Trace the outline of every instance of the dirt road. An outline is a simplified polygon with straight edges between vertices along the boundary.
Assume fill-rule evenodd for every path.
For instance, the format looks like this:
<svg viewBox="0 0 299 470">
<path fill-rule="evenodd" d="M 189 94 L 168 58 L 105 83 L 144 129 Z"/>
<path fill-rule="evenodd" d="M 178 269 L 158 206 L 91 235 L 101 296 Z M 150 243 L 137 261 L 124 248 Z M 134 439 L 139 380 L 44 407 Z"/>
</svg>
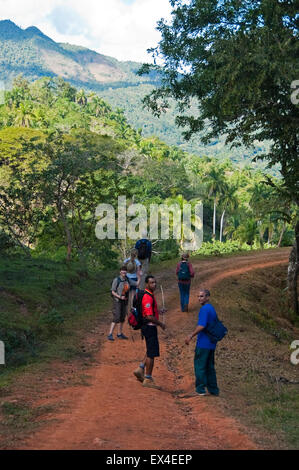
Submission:
<svg viewBox="0 0 299 470">
<path fill-rule="evenodd" d="M 132 332 L 126 327 L 125 333 L 129 336 L 129 340 L 106 341 L 107 330 L 109 326 L 110 316 L 108 316 L 106 327 L 92 333 L 86 342 L 101 341 L 101 346 L 96 356 L 96 362 L 88 371 L 90 386 L 69 387 L 62 390 L 47 390 L 47 397 L 39 401 L 38 406 L 62 400 L 69 405 L 64 411 L 49 414 L 49 423 L 20 445 L 19 449 L 54 449 L 143 450 L 154 449 L 158 450 L 185 449 L 255 449 L 259 447 L 251 439 L 248 432 L 234 419 L 222 413 L 219 404 L 223 397 L 180 398 L 185 393 L 192 391 L 194 387 L 194 377 L 185 373 L 184 361 L 193 354 L 194 342 L 190 347 L 184 346 L 184 338 L 196 321 L 198 309 L 196 294 L 198 285 L 215 289 L 219 281 L 226 277 L 238 275 L 247 271 L 288 262 L 289 249 L 251 253 L 246 255 L 193 262 L 196 274 L 192 289 L 189 313 L 182 314 L 178 307 L 179 302 L 177 284 L 173 281 L 174 277 L 173 268 L 158 274 L 157 298 L 161 305 L 160 286 L 162 282 L 168 311 L 166 315 L 167 330 L 164 334 L 160 329 L 161 356 L 156 362 L 154 374 L 156 382 L 163 387 L 161 391 L 143 388 L 132 373 L 143 356 L 145 347 L 139 332 Z M 133 436 L 141 436 L 137 441 Z M 221 365 L 216 361 L 216 368 Z"/>
</svg>

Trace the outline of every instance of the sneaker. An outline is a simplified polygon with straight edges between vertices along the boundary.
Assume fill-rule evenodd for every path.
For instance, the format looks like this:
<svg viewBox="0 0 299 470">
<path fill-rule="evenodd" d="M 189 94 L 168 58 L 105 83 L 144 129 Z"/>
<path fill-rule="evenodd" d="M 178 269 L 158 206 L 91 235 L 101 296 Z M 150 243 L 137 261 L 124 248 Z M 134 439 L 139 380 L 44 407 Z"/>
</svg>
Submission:
<svg viewBox="0 0 299 470">
<path fill-rule="evenodd" d="M 179 396 L 179 398 L 190 398 L 202 396 L 207 396 L 207 393 L 203 392 L 205 393 L 198 393 L 197 391 L 193 391 L 195 392 L 188 393 L 184 395 Z"/>
<path fill-rule="evenodd" d="M 140 367 L 139 367 L 133 372 L 136 378 L 141 382 L 145 381 L 144 380 L 144 369 Z"/>
<path fill-rule="evenodd" d="M 110 333 L 107 337 L 108 340 L 113 341 L 114 341 L 113 335 L 111 334 Z"/>
<path fill-rule="evenodd" d="M 161 387 L 155 384 L 154 380 L 151 378 L 145 378 L 143 381 L 143 387 L 152 388 L 156 389 L 161 390 Z"/>
<path fill-rule="evenodd" d="M 129 338 L 122 333 L 121 334 L 117 334 L 117 338 L 122 339 L 128 340 L 127 339 Z"/>
</svg>

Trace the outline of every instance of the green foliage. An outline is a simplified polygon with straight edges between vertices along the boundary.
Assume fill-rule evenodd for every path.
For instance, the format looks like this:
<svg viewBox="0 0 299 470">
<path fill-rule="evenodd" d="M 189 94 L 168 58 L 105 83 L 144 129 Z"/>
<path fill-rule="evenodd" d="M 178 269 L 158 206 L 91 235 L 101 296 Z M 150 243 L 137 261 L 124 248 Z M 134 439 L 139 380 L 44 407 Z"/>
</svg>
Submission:
<svg viewBox="0 0 299 470">
<path fill-rule="evenodd" d="M 226 135 L 226 142 L 236 145 L 243 144 L 249 147 L 257 141 L 270 141 L 270 147 L 268 152 L 259 156 L 269 162 L 270 166 L 280 163 L 284 184 L 284 190 L 290 199 L 298 204 L 299 185 L 298 134 L 296 130 L 298 125 L 298 107 L 291 101 L 291 85 L 298 77 L 298 20 L 295 2 L 266 0 L 247 2 L 238 2 L 230 0 L 207 2 L 172 0 L 171 4 L 173 8 L 171 21 L 161 20 L 157 26 L 162 38 L 157 47 L 152 50 L 154 58 L 163 61 L 162 76 L 162 85 L 147 96 L 145 102 L 157 116 L 168 106 L 168 97 L 173 98 L 178 103 L 179 113 L 176 120 L 179 125 L 187 128 L 184 133 L 187 139 L 195 134 L 205 132 L 200 137 L 203 142 L 209 142 L 221 135 Z M 196 99 L 197 108 L 194 112 L 182 114 Z M 154 66 L 150 69 L 161 70 L 161 67 Z"/>
<path fill-rule="evenodd" d="M 179 147 L 182 151 L 213 156 L 220 160 L 227 158 L 242 165 L 256 155 L 267 152 L 269 147 L 269 142 L 256 143 L 250 151 L 244 147 L 229 149 L 225 144 L 225 137 L 221 136 L 213 139 L 210 144 L 202 144 L 199 138 L 192 139 L 188 142 L 184 141 L 182 134 L 176 123 L 177 110 L 175 100 L 171 100 L 166 113 L 158 118 L 143 108 L 142 103 L 144 96 L 152 91 L 161 81 L 156 71 L 152 71 L 146 76 L 140 76 L 136 73 L 142 64 L 131 62 L 121 62 L 85 48 L 68 44 L 56 43 L 36 28 L 32 27 L 23 30 L 10 21 L 0 21 L 0 80 L 4 81 L 7 89 L 14 88 L 14 92 L 7 93 L 7 103 L 12 106 L 13 101 L 18 109 L 14 114 L 1 116 L 0 106 L 0 120 L 6 125 L 21 125 L 25 127 L 32 126 L 37 128 L 52 125 L 53 120 L 62 131 L 78 126 L 78 116 L 76 104 L 85 109 L 94 108 L 96 117 L 106 113 L 109 106 L 111 110 L 123 109 L 129 124 L 136 129 L 141 129 L 145 137 L 157 136 L 169 145 Z M 88 117 L 80 115 L 80 126 L 86 128 L 90 125 Z M 198 112 L 196 100 L 192 100 L 189 112 L 191 116 Z M 256 162 L 251 164 L 256 168 L 265 168 L 263 162 Z M 67 112 L 64 108 L 66 104 L 65 100 L 70 100 L 72 104 Z M 28 83 L 34 81 L 29 93 Z M 21 72 L 25 78 L 16 79 Z M 278 170 L 274 167 L 273 174 L 278 175 Z M 58 103 L 62 114 L 57 113 Z M 59 67 L 60 77 L 55 76 Z M 70 82 L 66 84 L 61 77 Z M 27 87 L 23 86 L 28 78 Z M 103 99 L 111 104 L 104 103 Z"/>
<path fill-rule="evenodd" d="M 193 253 L 196 254 L 208 256 L 217 256 L 226 255 L 238 252 L 250 250 L 250 246 L 239 241 L 229 240 L 225 242 L 216 241 L 208 242 L 203 242 L 201 248 Z"/>
</svg>

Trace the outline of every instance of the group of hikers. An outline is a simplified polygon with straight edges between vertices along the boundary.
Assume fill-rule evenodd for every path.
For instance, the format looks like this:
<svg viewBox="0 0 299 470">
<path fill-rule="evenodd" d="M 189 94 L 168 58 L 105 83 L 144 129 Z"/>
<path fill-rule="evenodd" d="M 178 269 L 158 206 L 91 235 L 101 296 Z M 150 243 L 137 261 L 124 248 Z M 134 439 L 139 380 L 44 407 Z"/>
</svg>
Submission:
<svg viewBox="0 0 299 470">
<path fill-rule="evenodd" d="M 117 338 L 121 340 L 128 340 L 123 331 L 124 323 L 128 312 L 134 312 L 130 315 L 135 318 L 133 314 L 139 313 L 141 319 L 138 325 L 133 329 L 140 329 L 142 337 L 146 343 L 146 354 L 134 373 L 135 377 L 141 382 L 144 387 L 159 389 L 162 388 L 153 380 L 154 359 L 160 356 L 157 326 L 165 330 L 166 324 L 158 318 L 167 311 L 163 308 L 159 310 L 154 293 L 157 286 L 156 278 L 148 272 L 152 251 L 152 244 L 146 237 L 138 240 L 129 258 L 125 259 L 118 275 L 112 282 L 111 291 L 113 302 L 113 318 L 108 336 L 108 341 L 114 341 L 113 332 L 117 325 Z M 219 396 L 219 391 L 216 376 L 214 357 L 217 341 L 226 334 L 226 329 L 218 319 L 215 309 L 210 303 L 210 292 L 206 289 L 201 289 L 198 294 L 198 299 L 201 306 L 196 327 L 185 339 L 185 344 L 188 346 L 193 337 L 197 336 L 194 360 L 195 384 L 195 390 L 192 395 L 201 396 L 206 396 L 208 391 L 210 395 Z M 176 267 L 176 273 L 180 297 L 181 312 L 188 312 L 191 281 L 195 274 L 187 253 L 183 253 Z M 136 326 L 138 322 L 131 323 L 129 318 L 129 323 Z"/>
</svg>

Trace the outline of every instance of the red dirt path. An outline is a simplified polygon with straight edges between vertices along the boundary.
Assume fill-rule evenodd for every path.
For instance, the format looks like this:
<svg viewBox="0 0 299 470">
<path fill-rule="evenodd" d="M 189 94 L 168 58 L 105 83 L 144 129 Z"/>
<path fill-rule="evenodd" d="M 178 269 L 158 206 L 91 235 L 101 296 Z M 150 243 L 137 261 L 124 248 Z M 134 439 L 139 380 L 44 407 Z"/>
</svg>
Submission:
<svg viewBox="0 0 299 470">
<path fill-rule="evenodd" d="M 108 316 L 106 327 L 102 326 L 99 332 L 102 345 L 96 356 L 96 365 L 91 366 L 88 371 L 90 386 L 69 387 L 62 390 L 47 390 L 47 398 L 40 401 L 37 406 L 64 400 L 68 403 L 68 409 L 49 415 L 50 421 L 41 429 L 20 445 L 18 449 L 61 449 L 134 450 L 217 449 L 257 449 L 258 447 L 251 439 L 248 432 L 233 418 L 223 414 L 218 405 L 222 397 L 180 398 L 182 394 L 194 390 L 194 378 L 185 374 L 182 362 L 185 356 L 179 352 L 187 348 L 183 341 L 187 333 L 183 315 L 193 316 L 195 327 L 198 308 L 196 294 L 198 285 L 216 288 L 217 283 L 223 278 L 238 275 L 253 269 L 257 269 L 287 262 L 289 250 L 284 249 L 247 254 L 249 255 L 192 262 L 197 273 L 193 282 L 189 314 L 182 314 L 178 308 L 178 287 L 173 281 L 173 269 L 162 272 L 158 276 L 157 299 L 161 301 L 159 284 L 163 283 L 167 312 L 166 316 L 167 332 L 159 331 L 161 350 L 161 357 L 156 360 L 154 375 L 162 390 L 144 389 L 132 374 L 144 354 L 144 342 L 140 340 L 140 332 L 131 333 L 127 326 L 125 332 L 129 337 L 128 341 L 117 340 L 110 342 L 105 340 L 109 326 L 110 316 Z M 170 367 L 169 353 L 177 351 L 176 368 Z M 141 436 L 139 441 L 134 440 L 135 435 Z M 88 340 L 95 341 L 92 335 Z M 194 343 L 188 347 L 194 349 Z M 130 397 L 136 397 L 135 403 Z"/>
</svg>

